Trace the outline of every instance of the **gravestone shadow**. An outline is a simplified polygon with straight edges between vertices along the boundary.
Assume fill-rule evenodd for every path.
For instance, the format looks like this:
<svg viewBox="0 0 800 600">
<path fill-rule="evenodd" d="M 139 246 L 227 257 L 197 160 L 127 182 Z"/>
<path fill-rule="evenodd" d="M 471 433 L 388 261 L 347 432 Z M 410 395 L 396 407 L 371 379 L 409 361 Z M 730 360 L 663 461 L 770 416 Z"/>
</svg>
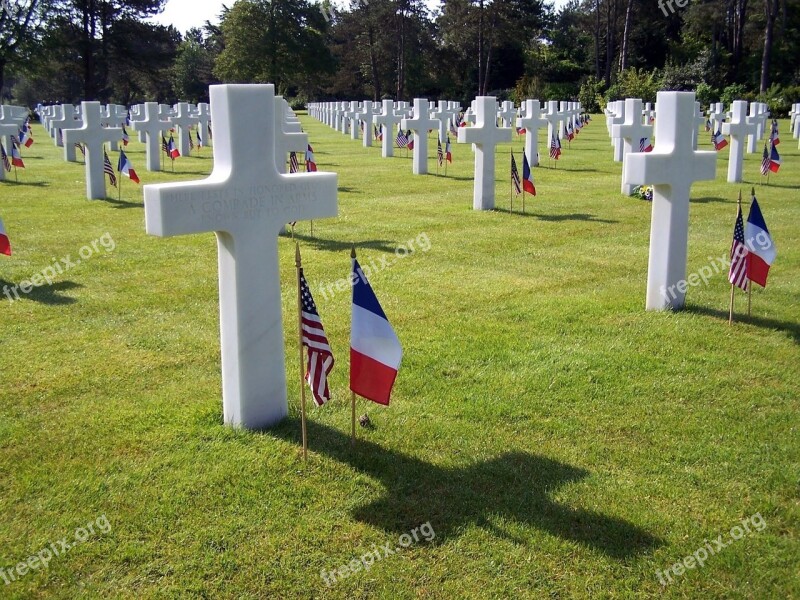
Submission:
<svg viewBox="0 0 800 600">
<path fill-rule="evenodd" d="M 61 292 L 83 287 L 82 285 L 71 281 L 62 281 L 39 287 L 33 287 L 29 293 L 25 294 L 17 287 L 17 291 L 16 295 L 11 288 L 20 285 L 1 279 L 0 280 L 0 302 L 9 300 L 9 297 L 15 301 L 22 300 L 28 300 L 48 305 L 66 305 L 76 303 L 77 299 L 67 296 L 60 295 Z"/>
<path fill-rule="evenodd" d="M 597 218 L 595 215 L 586 213 L 573 213 L 561 215 L 540 214 L 528 211 L 524 213 L 520 210 L 511 211 L 510 209 L 503 207 L 495 207 L 494 211 L 503 213 L 507 213 L 522 217 L 536 218 L 542 221 L 549 222 L 578 221 L 590 222 L 608 224 L 614 224 L 619 222 L 615 220 Z"/>
<path fill-rule="evenodd" d="M 734 323 L 738 322 L 751 325 L 758 327 L 780 331 L 787 333 L 792 337 L 795 344 L 800 344 L 800 323 L 778 320 L 751 315 L 749 317 L 745 314 L 734 312 Z M 727 311 L 687 303 L 682 310 L 686 312 L 718 318 L 727 322 L 729 318 L 729 312 Z"/>
<path fill-rule="evenodd" d="M 352 509 L 350 514 L 357 520 L 399 535 L 429 521 L 436 532 L 436 541 L 441 542 L 457 537 L 470 525 L 482 527 L 501 537 L 517 543 L 526 544 L 496 526 L 493 521 L 506 519 L 547 532 L 564 540 L 576 542 L 620 560 L 650 551 L 664 543 L 645 530 L 625 520 L 590 510 L 572 507 L 552 500 L 550 495 L 560 487 L 578 482 L 589 475 L 588 471 L 538 455 L 517 451 L 507 452 L 494 458 L 464 467 L 441 467 L 362 439 L 352 448 L 348 434 L 310 421 L 307 425 L 310 449 L 347 464 L 355 470 L 381 481 L 387 491 L 382 498 Z M 292 443 L 299 443 L 299 421 L 289 418 L 268 434 Z"/>
<path fill-rule="evenodd" d="M 311 236 L 294 232 L 294 239 L 300 241 L 317 249 L 326 251 L 337 252 L 350 251 L 354 243 L 336 240 L 330 240 Z M 357 251 L 364 250 L 372 250 L 381 252 L 392 253 L 396 251 L 397 247 L 394 243 L 388 240 L 370 240 L 366 241 L 356 241 L 356 247 Z M 291 232 L 281 234 L 281 237 L 286 237 L 291 239 Z"/>
<path fill-rule="evenodd" d="M 143 201 L 142 203 L 136 202 L 132 202 L 111 197 L 107 196 L 100 201 L 105 202 L 111 205 L 116 209 L 144 208 Z"/>
<path fill-rule="evenodd" d="M 7 178 L 0 183 L 6 183 L 15 186 L 43 187 L 49 187 L 49 182 L 39 181 L 16 181 Z"/>
<path fill-rule="evenodd" d="M 707 196 L 709 197 L 694 198 L 690 198 L 690 203 L 725 203 L 736 203 L 736 200 L 728 200 L 723 198 L 717 197 L 713 197 Z"/>
</svg>

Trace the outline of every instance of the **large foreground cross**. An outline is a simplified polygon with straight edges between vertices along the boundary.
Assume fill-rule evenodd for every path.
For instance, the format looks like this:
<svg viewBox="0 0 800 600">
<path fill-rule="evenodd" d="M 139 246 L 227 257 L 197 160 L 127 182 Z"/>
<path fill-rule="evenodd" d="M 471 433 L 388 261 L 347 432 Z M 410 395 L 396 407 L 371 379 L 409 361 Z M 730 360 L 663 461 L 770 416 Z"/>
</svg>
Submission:
<svg viewBox="0 0 800 600">
<path fill-rule="evenodd" d="M 218 243 L 221 346 L 224 420 L 226 424 L 257 430 L 275 424 L 288 414 L 277 241 L 279 229 L 287 222 L 337 215 L 337 176 L 332 173 L 279 174 L 275 162 L 275 87 L 271 85 L 216 85 L 209 88 L 215 137 L 213 173 L 205 180 L 144 186 L 146 232 L 162 237 L 215 231 Z"/>
<path fill-rule="evenodd" d="M 510 128 L 497 128 L 497 106 L 495 97 L 485 96 L 480 96 L 475 99 L 476 107 L 476 125 L 472 127 L 459 127 L 457 142 L 475 144 L 473 210 L 493 210 L 495 206 L 495 152 L 497 144 L 511 142 L 512 133 Z"/>
<path fill-rule="evenodd" d="M 646 304 L 647 310 L 677 309 L 683 307 L 685 298 L 688 240 L 690 187 L 694 181 L 715 179 L 716 151 L 695 151 L 692 147 L 692 134 L 695 96 L 693 92 L 658 92 L 656 108 L 658 116 L 655 127 L 656 143 L 653 152 L 630 154 L 624 164 L 624 182 L 636 185 L 654 185 L 652 206 L 651 229 Z"/>
</svg>

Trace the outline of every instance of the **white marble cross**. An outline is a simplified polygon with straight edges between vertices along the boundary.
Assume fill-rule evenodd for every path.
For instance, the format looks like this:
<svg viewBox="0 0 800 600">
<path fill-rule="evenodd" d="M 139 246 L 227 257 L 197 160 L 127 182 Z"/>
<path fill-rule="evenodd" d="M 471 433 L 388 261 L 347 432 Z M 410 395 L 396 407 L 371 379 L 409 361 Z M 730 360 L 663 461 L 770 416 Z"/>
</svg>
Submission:
<svg viewBox="0 0 800 600">
<path fill-rule="evenodd" d="M 63 130 L 64 144 L 71 146 L 77 143 L 83 143 L 85 151 L 85 170 L 87 199 L 106 199 L 106 192 L 104 166 L 104 144 L 113 140 L 122 140 L 122 129 L 102 127 L 101 106 L 99 102 L 93 101 L 81 103 L 81 110 L 83 123 L 81 128 Z"/>
<path fill-rule="evenodd" d="M 496 101 L 494 97 L 486 96 L 479 96 L 476 100 L 476 125 L 469 127 L 459 127 L 458 132 L 458 143 L 472 143 L 475 150 L 473 203 L 473 210 L 493 210 L 495 205 L 495 151 L 497 144 L 510 142 L 512 138 L 512 130 L 508 128 L 497 128 L 497 122 Z"/>
<path fill-rule="evenodd" d="M 730 183 L 742 182 L 743 161 L 744 145 L 748 135 L 756 134 L 756 124 L 747 121 L 747 111 L 748 107 L 746 101 L 737 100 L 732 103 L 732 114 L 731 121 L 722 124 L 722 135 L 730 135 L 730 144 L 727 180 Z"/>
<path fill-rule="evenodd" d="M 195 116 L 189 103 L 181 102 L 176 105 L 175 110 L 175 115 L 169 118 L 173 126 L 177 127 L 178 145 L 178 150 L 182 156 L 189 156 L 190 152 L 190 146 L 189 138 L 191 126 L 199 123 L 199 118 Z"/>
<path fill-rule="evenodd" d="M 63 134 L 58 134 L 59 130 L 76 129 L 82 127 L 82 120 L 76 117 L 73 104 L 63 104 L 55 106 L 55 117 L 50 120 L 51 135 L 53 136 L 55 146 L 64 146 L 64 157 L 67 162 L 77 162 L 75 144 L 64 144 Z"/>
<path fill-rule="evenodd" d="M 706 122 L 706 117 L 702 110 L 700 102 L 696 101 L 695 104 L 695 109 L 692 133 L 692 138 L 693 150 L 698 150 L 699 128 L 705 126 Z"/>
<path fill-rule="evenodd" d="M 535 99 L 529 99 L 524 101 L 522 106 L 523 112 L 522 116 L 517 118 L 516 125 L 519 128 L 525 128 L 526 132 L 525 137 L 525 151 L 530 167 L 538 166 L 539 162 L 538 147 L 538 130 L 548 124 L 548 120 L 542 117 L 542 112 L 539 100 Z"/>
<path fill-rule="evenodd" d="M 381 113 L 377 110 L 377 106 L 373 106 L 373 101 L 365 100 L 362 104 L 359 118 L 364 127 L 363 136 L 363 147 L 371 147 L 374 134 L 372 117 Z"/>
<path fill-rule="evenodd" d="M 0 124 L 8 126 L 5 130 L 9 132 L 5 135 L 0 135 L 0 140 L 3 140 L 3 144 L 10 158 L 11 155 L 11 141 L 12 137 L 16 138 L 20 129 L 28 114 L 27 110 L 22 107 L 7 105 L 2 105 L 0 108 Z M 0 165 L 0 169 L 3 169 L 2 165 Z"/>
<path fill-rule="evenodd" d="M 543 115 L 543 119 L 547 121 L 548 125 L 547 144 L 549 146 L 554 136 L 559 130 L 560 115 L 558 109 L 558 101 L 548 101 L 546 111 Z"/>
<path fill-rule="evenodd" d="M 10 162 L 11 158 L 11 145 L 10 140 L 12 136 L 16 136 L 18 134 L 19 128 L 16 124 L 10 123 L 8 124 L 0 123 L 0 144 L 1 142 Z M 6 171 L 2 164 L 0 164 L 0 181 L 5 181 Z"/>
<path fill-rule="evenodd" d="M 146 154 L 146 167 L 148 171 L 154 172 L 161 170 L 162 136 L 164 131 L 170 128 L 170 122 L 161 119 L 159 105 L 155 102 L 145 102 L 141 114 L 138 120 L 133 122 L 136 131 L 145 136 Z"/>
<path fill-rule="evenodd" d="M 613 158 L 614 162 L 622 162 L 624 155 L 624 143 L 622 139 L 613 135 L 613 127 L 616 125 L 621 125 L 625 123 L 626 118 L 625 105 L 625 101 L 616 101 L 615 110 L 609 121 L 609 127 L 611 135 L 612 143 L 614 150 Z"/>
<path fill-rule="evenodd" d="M 678 309 L 683 307 L 685 299 L 688 243 L 690 187 L 694 181 L 715 179 L 716 151 L 696 151 L 692 150 L 691 131 L 693 120 L 695 96 L 694 92 L 658 92 L 656 107 L 658 117 L 655 127 L 655 146 L 652 152 L 629 155 L 624 167 L 624 181 L 637 185 L 654 185 L 653 195 L 646 304 L 648 310 Z"/>
<path fill-rule="evenodd" d="M 456 114 L 454 110 L 450 108 L 448 101 L 439 100 L 437 109 L 431 111 L 431 118 L 439 120 L 438 135 L 438 140 L 443 144 L 444 144 L 449 131 L 448 126 L 451 121 L 454 114 Z"/>
<path fill-rule="evenodd" d="M 101 109 L 102 119 L 102 125 L 109 127 L 122 127 L 125 123 L 127 119 L 127 109 L 125 106 L 113 104 L 108 104 Z M 119 141 L 113 139 L 110 143 L 110 148 L 112 152 L 117 152 L 119 149 Z"/>
<path fill-rule="evenodd" d="M 724 119 L 724 103 L 714 103 L 709 106 L 709 117 L 712 122 L 712 126 L 714 133 L 720 128 L 722 123 Z"/>
<path fill-rule="evenodd" d="M 428 174 L 428 130 L 438 128 L 439 120 L 430 118 L 430 106 L 428 100 L 423 98 L 415 98 L 414 103 L 414 113 L 413 118 L 404 118 L 401 122 L 401 126 L 404 130 L 411 129 L 414 133 L 413 140 L 414 146 L 413 151 L 412 170 L 413 174 Z"/>
<path fill-rule="evenodd" d="M 358 140 L 360 133 L 360 112 L 359 103 L 356 101 L 351 101 L 349 108 L 346 113 L 349 123 L 351 139 L 354 140 Z"/>
<path fill-rule="evenodd" d="M 144 186 L 146 232 L 160 237 L 215 232 L 218 242 L 221 346 L 224 422 L 232 426 L 257 429 L 274 425 L 287 415 L 287 396 L 277 240 L 278 232 L 286 222 L 335 216 L 337 212 L 337 178 L 336 174 L 318 172 L 289 175 L 279 174 L 275 164 L 274 112 L 276 106 L 273 85 L 216 85 L 210 87 L 212 123 L 215 134 L 214 169 L 206 180 Z"/>
<path fill-rule="evenodd" d="M 275 97 L 274 123 L 275 141 L 274 139 L 276 167 L 279 173 L 286 173 L 287 167 L 287 155 L 291 152 L 302 153 L 304 156 L 308 146 L 308 135 L 298 130 L 292 124 L 288 123 L 283 112 L 284 104 L 285 100 L 280 96 Z"/>
<path fill-rule="evenodd" d="M 382 128 L 382 158 L 393 157 L 394 141 L 395 141 L 394 134 L 395 124 L 399 124 L 403 117 L 395 111 L 393 101 L 389 99 L 382 102 L 382 113 L 373 116 L 373 124 L 377 125 Z"/>
<path fill-rule="evenodd" d="M 503 101 L 500 110 L 498 111 L 498 115 L 502 122 L 502 127 L 506 127 L 509 128 L 513 126 L 514 119 L 516 116 L 516 110 L 514 102 L 508 101 Z"/>
<path fill-rule="evenodd" d="M 747 123 L 753 125 L 757 128 L 754 133 L 748 136 L 748 140 L 747 153 L 755 153 L 758 148 L 758 143 L 762 137 L 760 124 L 761 122 L 760 108 L 756 102 L 751 102 L 749 106 L 749 114 L 747 118 Z"/>
<path fill-rule="evenodd" d="M 622 125 L 612 125 L 612 137 L 623 139 L 623 175 L 625 171 L 625 164 L 632 153 L 639 153 L 640 139 L 645 138 L 650 138 L 653 134 L 653 126 L 642 124 L 643 114 L 643 108 L 641 99 L 625 99 L 625 120 Z M 621 193 L 630 196 L 635 186 L 629 183 L 626 183 L 623 176 L 621 187 Z"/>
<path fill-rule="evenodd" d="M 210 121 L 210 107 L 208 103 L 200 102 L 193 113 L 198 119 L 198 131 L 200 131 L 202 136 L 203 145 L 207 147 L 211 145 L 210 135 L 208 137 L 208 125 Z"/>
</svg>

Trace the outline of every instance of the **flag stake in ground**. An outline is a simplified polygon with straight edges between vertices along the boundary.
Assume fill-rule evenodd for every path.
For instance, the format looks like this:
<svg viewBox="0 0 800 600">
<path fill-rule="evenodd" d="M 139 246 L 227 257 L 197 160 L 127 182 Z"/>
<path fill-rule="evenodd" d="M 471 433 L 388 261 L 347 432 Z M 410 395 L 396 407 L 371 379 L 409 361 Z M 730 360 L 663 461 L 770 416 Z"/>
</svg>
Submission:
<svg viewBox="0 0 800 600">
<path fill-rule="evenodd" d="M 735 284 L 731 281 L 731 288 L 729 306 L 729 325 L 732 325 L 733 317 L 734 306 L 735 292 Z M 742 195 L 740 189 L 738 197 L 737 222 L 740 214 L 741 214 L 741 209 Z M 730 256 L 732 267 L 733 270 L 733 263 L 734 257 Z M 731 253 L 733 255 L 733 247 Z"/>
<path fill-rule="evenodd" d="M 296 242 L 296 264 L 297 278 L 298 300 L 297 300 L 298 314 L 299 356 L 301 401 L 301 421 L 302 437 L 303 459 L 307 461 L 307 439 L 306 416 L 305 377 L 305 367 L 303 337 L 302 318 L 302 294 L 301 290 L 302 264 L 299 243 Z"/>
<path fill-rule="evenodd" d="M 355 446 L 356 438 L 356 431 L 355 427 L 356 419 L 356 396 L 355 392 L 351 390 L 351 446 Z M 356 255 L 355 244 L 353 244 L 351 250 L 351 259 L 354 260 L 356 259 Z M 352 364 L 351 367 L 352 370 Z"/>
</svg>

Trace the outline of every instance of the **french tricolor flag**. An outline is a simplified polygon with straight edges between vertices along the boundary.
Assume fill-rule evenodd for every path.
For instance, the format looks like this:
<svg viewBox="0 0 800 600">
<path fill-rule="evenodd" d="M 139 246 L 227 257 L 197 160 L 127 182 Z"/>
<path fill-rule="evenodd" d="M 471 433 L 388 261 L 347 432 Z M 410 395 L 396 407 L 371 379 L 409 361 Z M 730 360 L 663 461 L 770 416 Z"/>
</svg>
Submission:
<svg viewBox="0 0 800 600">
<path fill-rule="evenodd" d="M 754 282 L 765 288 L 769 270 L 776 257 L 776 248 L 763 217 L 757 199 L 753 197 L 744 233 L 746 242 L 749 249 L 747 256 L 747 277 Z"/>
<path fill-rule="evenodd" d="M 11 248 L 10 241 L 4 227 L 2 220 L 0 218 L 0 254 L 11 256 L 12 253 Z"/>
<path fill-rule="evenodd" d="M 350 388 L 352 392 L 380 404 L 388 405 L 392 388 L 396 378 L 402 357 L 402 350 L 400 343 L 357 260 L 353 257 L 353 270 L 351 278 L 353 285 L 352 323 L 350 361 Z"/>
</svg>

